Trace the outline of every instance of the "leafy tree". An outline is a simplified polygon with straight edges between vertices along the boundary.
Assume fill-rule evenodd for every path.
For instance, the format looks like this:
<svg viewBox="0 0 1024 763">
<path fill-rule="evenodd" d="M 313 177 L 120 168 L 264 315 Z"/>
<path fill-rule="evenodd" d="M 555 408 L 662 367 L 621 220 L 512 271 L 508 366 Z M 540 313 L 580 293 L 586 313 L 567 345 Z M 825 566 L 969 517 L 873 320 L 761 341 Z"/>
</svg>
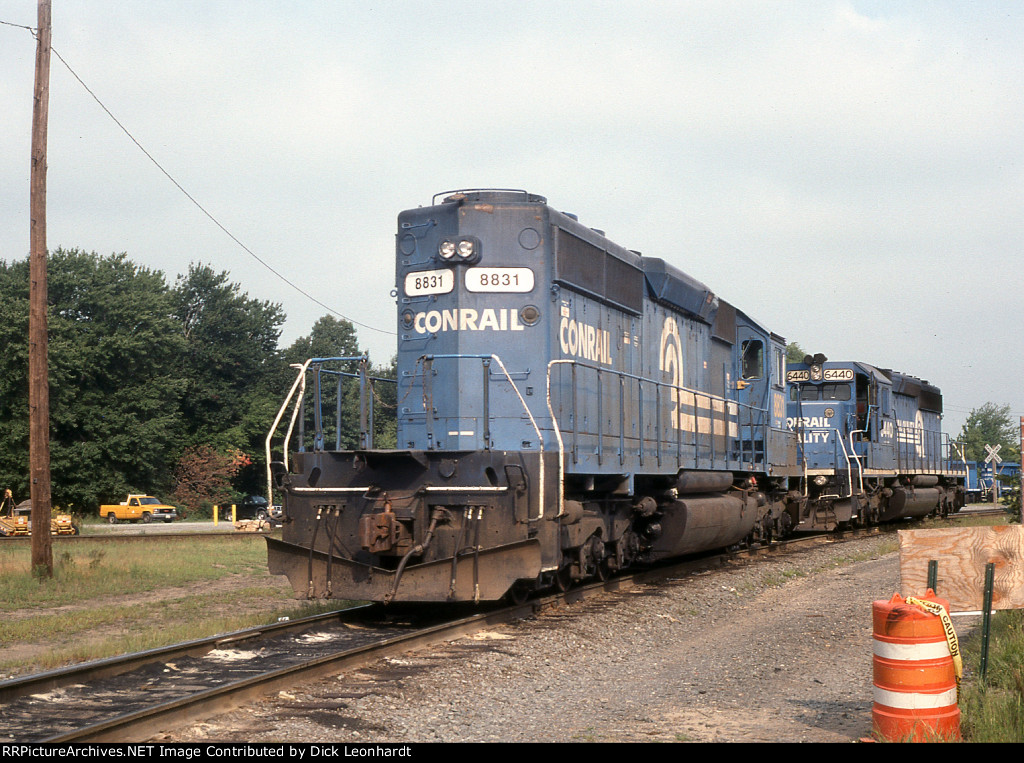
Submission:
<svg viewBox="0 0 1024 763">
<path fill-rule="evenodd" d="M 808 353 L 796 342 L 789 342 L 786 347 L 786 359 L 788 364 L 803 363 L 804 358 Z"/>
<path fill-rule="evenodd" d="M 182 441 L 179 406 L 185 388 L 178 369 L 183 346 L 174 315 L 174 303 L 162 273 L 134 265 L 124 253 L 104 257 L 83 251 L 57 249 L 48 260 L 50 409 L 52 493 L 54 504 L 89 508 L 121 498 L 128 492 L 160 492 L 168 488 L 170 469 Z M 28 495 L 28 381 L 27 377 L 28 261 L 0 264 L 0 343 L 6 348 L 0 359 L 0 429 L 5 435 L 0 445 L 0 480 L 18 495 Z"/>
<path fill-rule="evenodd" d="M 991 446 L 1002 445 L 999 455 L 1004 461 L 1020 461 L 1019 432 L 1011 416 L 1010 405 L 999 405 L 989 402 L 978 408 L 971 410 L 958 439 L 964 446 L 964 455 L 967 460 L 982 461 L 987 457 L 986 444 Z"/>
<path fill-rule="evenodd" d="M 374 381 L 372 385 L 374 396 L 374 446 L 378 448 L 397 448 L 397 384 L 388 382 Z M 397 356 L 395 356 L 387 366 L 374 367 L 371 371 L 371 375 L 383 379 L 397 380 Z"/>
<path fill-rule="evenodd" d="M 341 376 L 341 417 L 340 434 L 335 426 L 337 411 L 339 377 L 329 371 L 336 371 L 352 375 L 358 374 L 360 362 L 354 360 L 324 366 L 325 372 L 320 373 L 322 424 L 327 447 L 333 448 L 340 439 L 341 449 L 353 449 L 359 447 L 360 417 L 360 401 L 359 380 L 350 376 Z M 288 365 L 300 364 L 311 358 L 348 357 L 362 357 L 354 327 L 349 321 L 324 315 L 314 325 L 309 335 L 298 338 L 284 353 Z M 312 447 L 315 429 L 312 404 L 316 389 L 308 388 L 305 415 L 306 447 Z M 316 369 L 308 377 L 307 383 L 316 386 Z"/>
<path fill-rule="evenodd" d="M 232 481 L 242 468 L 249 465 L 251 461 L 247 455 L 237 449 L 227 453 L 222 453 L 207 445 L 200 445 L 187 448 L 175 467 L 174 476 L 175 486 L 172 497 L 178 502 L 204 511 L 214 504 L 227 503 L 233 499 Z"/>
<path fill-rule="evenodd" d="M 1024 516 L 1021 512 L 1022 505 L 1021 478 L 1019 471 L 1016 475 L 1000 480 L 1003 484 L 1001 490 L 1004 497 L 1004 504 L 1005 510 L 1009 517 L 1011 523 L 1015 522 L 1019 524 L 1024 524 Z"/>
<path fill-rule="evenodd" d="M 227 272 L 216 273 L 209 265 L 192 264 L 187 275 L 178 277 L 174 291 L 179 333 L 186 347 L 181 361 L 187 389 L 181 406 L 189 445 L 208 445 L 222 452 L 239 447 L 256 461 L 262 462 L 263 442 L 270 417 L 266 415 L 279 404 L 282 364 L 278 344 L 284 314 L 279 304 L 249 298 L 237 284 L 231 283 Z"/>
</svg>

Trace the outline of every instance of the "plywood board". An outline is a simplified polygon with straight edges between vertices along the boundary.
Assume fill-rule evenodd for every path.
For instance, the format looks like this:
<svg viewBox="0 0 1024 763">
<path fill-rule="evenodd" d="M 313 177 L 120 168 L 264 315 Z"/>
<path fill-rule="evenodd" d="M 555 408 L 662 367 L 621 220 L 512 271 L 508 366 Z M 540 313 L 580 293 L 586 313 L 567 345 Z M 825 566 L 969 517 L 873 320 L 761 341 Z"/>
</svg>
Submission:
<svg viewBox="0 0 1024 763">
<path fill-rule="evenodd" d="M 974 611 L 982 609 L 986 563 L 995 563 L 994 576 L 993 609 L 1024 608 L 1024 525 L 899 531 L 901 592 L 904 597 L 921 595 L 927 590 L 928 560 L 938 560 L 937 595 L 950 601 L 950 611 Z"/>
</svg>

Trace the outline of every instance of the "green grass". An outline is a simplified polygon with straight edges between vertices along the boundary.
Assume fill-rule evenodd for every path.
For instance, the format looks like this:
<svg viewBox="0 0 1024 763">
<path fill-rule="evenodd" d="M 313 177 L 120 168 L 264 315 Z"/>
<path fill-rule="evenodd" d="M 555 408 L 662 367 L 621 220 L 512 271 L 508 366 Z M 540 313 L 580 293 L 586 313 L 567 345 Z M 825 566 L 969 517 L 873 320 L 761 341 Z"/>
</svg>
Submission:
<svg viewBox="0 0 1024 763">
<path fill-rule="evenodd" d="M 963 652 L 972 672 L 961 687 L 961 728 L 965 740 L 973 742 L 1024 742 L 1024 610 L 1002 610 L 993 617 L 989 646 L 987 674 L 984 680 L 978 674 L 981 651 L 981 628 L 977 629 L 963 646 Z"/>
<path fill-rule="evenodd" d="M 28 544 L 0 544 L 0 590 L 5 591 L 0 603 L 0 612 L 35 606 L 58 606 L 101 596 L 136 593 L 212 580 L 235 574 L 266 573 L 266 549 L 262 536 L 255 535 L 250 539 L 221 539 L 197 537 L 193 540 L 141 541 L 111 541 L 100 546 L 83 543 L 54 545 L 54 576 L 48 579 L 37 578 L 31 571 L 31 550 Z"/>
<path fill-rule="evenodd" d="M 19 672 L 23 668 L 38 671 L 133 652 L 143 651 L 272 623 L 283 617 L 294 619 L 339 609 L 345 602 L 297 602 L 280 592 L 272 592 L 269 602 L 267 590 L 259 590 L 209 597 L 191 597 L 151 604 L 88 610 L 67 615 L 31 617 L 17 622 L 0 625 L 0 643 L 13 644 L 38 641 L 43 634 L 49 634 L 48 650 L 30 657 L 5 658 L 0 650 L 0 674 Z M 223 615 L 225 609 L 237 610 L 245 605 L 247 599 L 260 601 L 261 609 L 247 614 Z M 116 629 L 117 633 L 96 639 L 97 631 L 105 628 Z M 267 610 L 268 602 L 277 607 Z"/>
<path fill-rule="evenodd" d="M 342 608 L 347 602 L 297 602 L 283 579 L 269 576 L 263 537 L 256 535 L 244 538 L 206 538 L 199 536 L 189 540 L 113 541 L 99 545 L 88 543 L 54 544 L 55 575 L 51 580 L 32 576 L 29 544 L 0 544 L 0 612 L 19 612 L 0 617 L 0 675 L 41 670 L 207 637 L 276 621 L 280 617 L 296 618 Z M 177 591 L 229 576 L 242 582 L 232 591 Z"/>
<path fill-rule="evenodd" d="M 909 527 L 905 529 L 919 529 L 945 528 L 951 525 L 968 527 L 973 526 L 996 526 L 1012 524 L 1012 517 L 1008 514 L 975 517 L 957 513 L 947 518 L 924 518 L 917 527 Z"/>
</svg>

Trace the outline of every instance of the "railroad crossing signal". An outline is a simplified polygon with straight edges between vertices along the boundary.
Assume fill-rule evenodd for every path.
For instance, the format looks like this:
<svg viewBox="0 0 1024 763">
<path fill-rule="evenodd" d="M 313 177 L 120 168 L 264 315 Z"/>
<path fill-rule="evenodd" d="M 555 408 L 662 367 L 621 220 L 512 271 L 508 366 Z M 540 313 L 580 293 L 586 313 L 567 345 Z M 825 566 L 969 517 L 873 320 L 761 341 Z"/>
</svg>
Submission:
<svg viewBox="0 0 1024 763">
<path fill-rule="evenodd" d="M 989 455 L 985 459 L 985 463 L 991 463 L 994 461 L 996 464 L 1001 463 L 1002 460 L 998 453 L 1001 448 L 1001 444 L 997 445 L 994 448 L 987 444 L 984 446 Z"/>
<path fill-rule="evenodd" d="M 985 448 L 988 453 L 984 463 L 992 465 L 992 499 L 993 503 L 997 502 L 999 497 L 999 485 L 996 473 L 996 467 L 1002 460 L 998 453 L 1001 448 L 1001 444 L 997 445 L 994 448 L 986 443 Z"/>
</svg>

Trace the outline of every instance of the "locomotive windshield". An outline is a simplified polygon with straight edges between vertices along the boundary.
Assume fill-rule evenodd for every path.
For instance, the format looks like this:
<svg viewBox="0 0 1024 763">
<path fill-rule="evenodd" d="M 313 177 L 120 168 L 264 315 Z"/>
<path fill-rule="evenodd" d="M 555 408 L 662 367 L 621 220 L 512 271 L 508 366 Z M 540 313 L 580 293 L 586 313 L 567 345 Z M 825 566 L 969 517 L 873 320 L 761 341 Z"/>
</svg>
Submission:
<svg viewBox="0 0 1024 763">
<path fill-rule="evenodd" d="M 851 390 L 849 384 L 839 383 L 828 383 L 819 385 L 811 384 L 795 385 L 791 388 L 790 399 L 796 401 L 798 393 L 801 401 L 835 400 L 840 401 L 846 401 L 851 399 Z"/>
</svg>

